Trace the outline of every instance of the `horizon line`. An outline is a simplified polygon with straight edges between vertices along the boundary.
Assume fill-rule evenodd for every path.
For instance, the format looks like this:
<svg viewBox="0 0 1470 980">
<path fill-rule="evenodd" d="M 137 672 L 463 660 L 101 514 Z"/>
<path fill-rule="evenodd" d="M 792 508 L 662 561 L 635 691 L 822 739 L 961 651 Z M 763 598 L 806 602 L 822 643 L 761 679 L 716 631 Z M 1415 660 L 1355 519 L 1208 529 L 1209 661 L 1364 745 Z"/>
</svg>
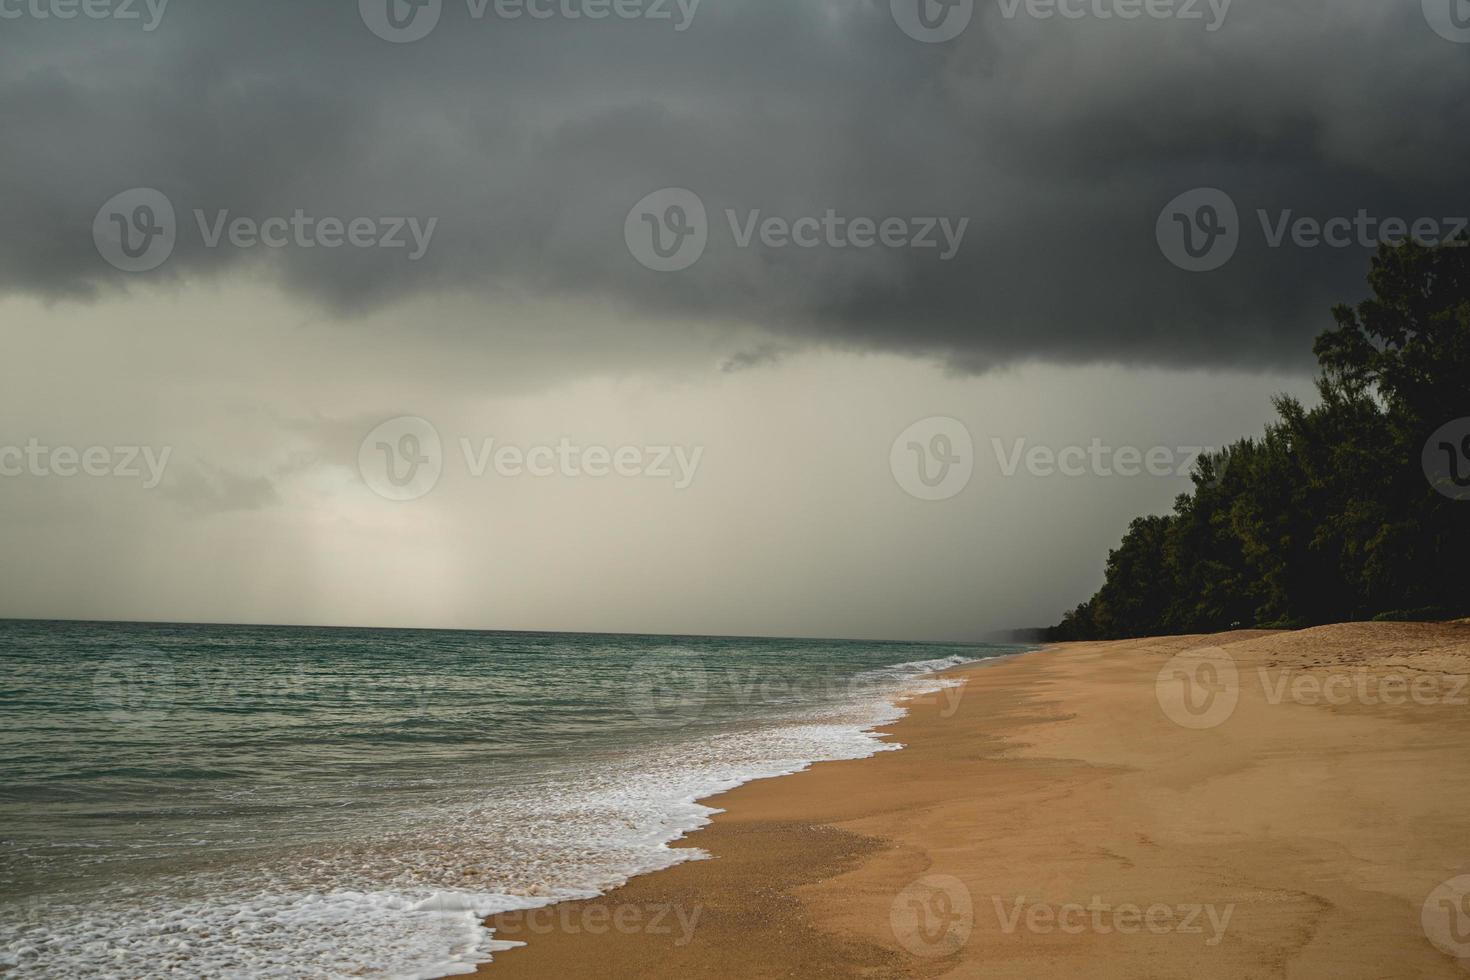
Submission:
<svg viewBox="0 0 1470 980">
<path fill-rule="evenodd" d="M 917 645 L 997 645 L 1008 641 L 978 639 L 970 640 L 929 640 L 824 636 L 770 635 L 763 634 L 665 633 L 631 631 L 477 628 L 459 627 L 377 626 L 333 624 L 195 621 L 183 620 L 146 620 L 0 616 L 0 623 L 50 623 L 106 625 L 223 627 L 277 629 L 311 629 L 539 635 L 562 636 L 599 636 L 676 638 L 815 641 L 854 643 L 901 643 Z M 996 634 L 1023 632 L 1041 627 L 991 631 Z"/>
</svg>

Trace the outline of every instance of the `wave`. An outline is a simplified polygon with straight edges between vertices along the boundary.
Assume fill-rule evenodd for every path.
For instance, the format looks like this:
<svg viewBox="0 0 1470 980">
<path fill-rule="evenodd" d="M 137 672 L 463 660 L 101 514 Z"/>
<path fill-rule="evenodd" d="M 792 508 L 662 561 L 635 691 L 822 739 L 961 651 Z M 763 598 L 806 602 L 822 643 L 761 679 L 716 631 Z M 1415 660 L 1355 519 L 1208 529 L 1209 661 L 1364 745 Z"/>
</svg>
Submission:
<svg viewBox="0 0 1470 980">
<path fill-rule="evenodd" d="M 393 832 L 319 849 L 306 849 L 150 880 L 146 889 L 121 883 L 71 902 L 34 903 L 18 923 L 0 926 L 0 963 L 13 977 L 204 975 L 218 977 L 382 977 L 422 980 L 471 972 L 513 944 L 496 940 L 486 917 L 602 895 L 633 877 L 709 856 L 699 849 L 669 846 L 708 823 L 720 810 L 701 801 L 755 780 L 801 772 L 816 762 L 863 758 L 902 747 L 874 732 L 906 713 L 894 699 L 936 692 L 960 683 L 934 674 L 975 659 L 956 655 L 862 671 L 845 699 L 737 731 L 605 753 L 552 766 L 524 785 L 494 788 L 476 798 L 445 800 L 432 811 L 413 810 Z"/>
</svg>

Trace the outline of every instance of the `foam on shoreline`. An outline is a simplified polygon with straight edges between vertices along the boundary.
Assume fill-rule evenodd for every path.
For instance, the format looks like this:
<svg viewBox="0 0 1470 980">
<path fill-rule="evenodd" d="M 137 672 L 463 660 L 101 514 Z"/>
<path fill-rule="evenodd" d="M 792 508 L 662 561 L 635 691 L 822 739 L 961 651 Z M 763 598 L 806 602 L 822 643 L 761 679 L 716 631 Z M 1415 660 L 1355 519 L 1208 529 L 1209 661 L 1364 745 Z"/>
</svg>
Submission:
<svg viewBox="0 0 1470 980">
<path fill-rule="evenodd" d="M 748 782 L 800 772 L 816 762 L 861 758 L 900 748 L 873 731 L 905 715 L 896 699 L 940 691 L 963 682 L 933 674 L 970 661 L 958 656 L 869 670 L 854 678 L 851 697 L 771 724 L 594 759 L 521 791 L 498 790 L 487 799 L 455 804 L 388 840 L 181 878 L 151 893 L 112 887 L 73 905 L 35 907 L 27 922 L 3 929 L 0 962 L 15 978 L 88 975 L 136 977 L 171 971 L 221 977 L 374 976 L 424 980 L 470 972 L 508 945 L 483 924 L 487 916 L 602 895 L 631 878 L 708 856 L 698 849 L 669 846 L 707 823 L 719 810 L 702 802 Z M 483 877 L 499 887 L 474 888 Z"/>
</svg>

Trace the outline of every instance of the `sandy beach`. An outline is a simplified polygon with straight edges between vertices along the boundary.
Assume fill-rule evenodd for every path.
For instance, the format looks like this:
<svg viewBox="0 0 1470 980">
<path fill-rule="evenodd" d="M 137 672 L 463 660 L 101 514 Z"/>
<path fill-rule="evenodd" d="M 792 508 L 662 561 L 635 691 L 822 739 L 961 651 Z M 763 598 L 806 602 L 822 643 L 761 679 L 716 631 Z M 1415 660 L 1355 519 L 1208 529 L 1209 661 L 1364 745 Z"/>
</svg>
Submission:
<svg viewBox="0 0 1470 980">
<path fill-rule="evenodd" d="M 496 918 L 497 939 L 526 940 L 479 971 L 497 978 L 590 976 L 795 977 L 1456 977 L 1470 969 L 1470 867 L 1470 624 L 1347 624 L 1291 633 L 1240 632 L 1223 635 L 1061 645 L 1004 661 L 960 668 L 965 686 L 920 699 L 887 732 L 907 748 L 743 786 L 710 802 L 726 811 L 680 845 L 702 848 L 712 856 L 638 879 L 600 899 Z"/>
</svg>

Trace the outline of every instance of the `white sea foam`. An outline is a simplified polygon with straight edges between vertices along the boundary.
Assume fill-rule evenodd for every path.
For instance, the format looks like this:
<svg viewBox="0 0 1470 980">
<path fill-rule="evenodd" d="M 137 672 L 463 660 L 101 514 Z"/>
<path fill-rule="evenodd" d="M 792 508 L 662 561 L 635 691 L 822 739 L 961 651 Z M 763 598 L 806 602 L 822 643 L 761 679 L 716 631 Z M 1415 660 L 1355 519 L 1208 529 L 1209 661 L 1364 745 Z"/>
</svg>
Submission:
<svg viewBox="0 0 1470 980">
<path fill-rule="evenodd" d="M 566 764 L 521 787 L 496 790 L 489 798 L 452 802 L 378 839 L 344 843 L 325 852 L 299 853 L 181 875 L 174 881 L 150 881 L 147 891 L 121 884 L 69 904 L 55 899 L 19 906 L 23 921 L 0 923 L 0 965 L 16 977 L 388 977 L 418 980 L 470 972 L 507 945 L 482 924 L 485 916 L 603 894 L 628 878 L 706 856 L 696 848 L 670 848 L 671 843 L 706 824 L 719 810 L 698 802 L 753 780 L 797 772 L 819 761 L 860 758 L 898 747 L 872 731 L 904 714 L 893 698 L 938 692 L 958 682 L 930 674 L 967 661 L 953 657 L 883 668 L 863 674 L 855 697 L 776 724 Z"/>
</svg>

